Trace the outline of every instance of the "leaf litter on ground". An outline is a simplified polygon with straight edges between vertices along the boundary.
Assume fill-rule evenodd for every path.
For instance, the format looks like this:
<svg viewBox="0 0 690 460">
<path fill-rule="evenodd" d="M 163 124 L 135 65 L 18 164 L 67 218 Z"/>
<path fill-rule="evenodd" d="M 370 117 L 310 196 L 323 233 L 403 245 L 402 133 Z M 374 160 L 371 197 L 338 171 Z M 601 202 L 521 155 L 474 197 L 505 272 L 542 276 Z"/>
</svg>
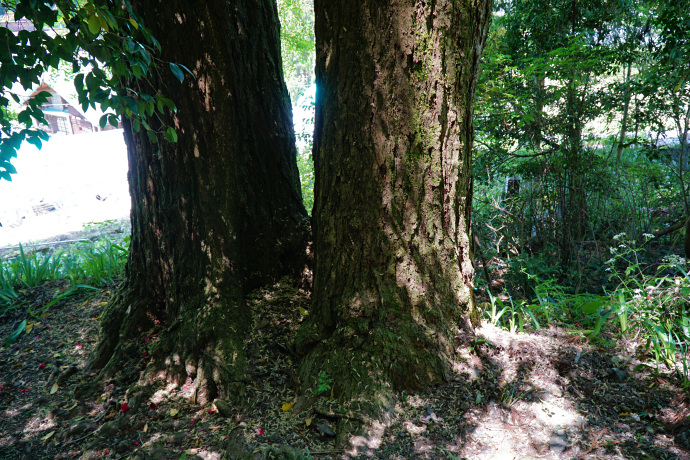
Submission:
<svg viewBox="0 0 690 460">
<path fill-rule="evenodd" d="M 131 362 L 89 394 L 81 392 L 96 376 L 85 370 L 86 360 L 97 342 L 98 318 L 116 290 L 113 285 L 86 299 L 86 291 L 65 298 L 50 307 L 51 314 L 35 325 L 31 335 L 20 333 L 0 356 L 0 458 L 11 460 L 23 458 L 60 459 L 88 456 L 113 459 L 135 454 L 179 457 L 182 452 L 192 452 L 202 458 L 236 458 L 238 452 L 267 452 L 284 448 L 325 458 L 340 458 L 345 452 L 333 442 L 338 421 L 328 409 L 331 393 L 315 396 L 300 387 L 290 343 L 309 303 L 308 293 L 279 283 L 250 296 L 255 325 L 248 340 L 250 366 L 244 407 L 219 399 L 215 405 L 194 404 L 194 382 L 178 385 L 160 382 L 143 395 L 129 390 L 146 363 L 142 348 L 149 345 L 144 337 L 139 348 L 131 352 Z M 635 371 L 636 359 L 628 346 L 620 349 L 592 346 L 555 327 L 530 334 L 512 334 L 486 324 L 476 332 L 483 338 L 472 350 L 464 349 L 449 383 L 424 392 L 399 394 L 389 426 L 378 430 L 372 427 L 362 458 L 387 459 L 418 458 L 498 458 L 497 454 L 519 458 L 567 458 L 586 456 L 601 458 L 665 458 L 690 459 L 690 402 L 686 393 L 674 384 L 673 375 L 652 376 L 647 370 Z M 0 318 L 0 338 L 15 333 L 22 309 L 14 309 Z M 47 303 L 61 283 L 56 280 L 22 294 Z M 622 376 L 612 369 L 627 368 Z"/>
</svg>

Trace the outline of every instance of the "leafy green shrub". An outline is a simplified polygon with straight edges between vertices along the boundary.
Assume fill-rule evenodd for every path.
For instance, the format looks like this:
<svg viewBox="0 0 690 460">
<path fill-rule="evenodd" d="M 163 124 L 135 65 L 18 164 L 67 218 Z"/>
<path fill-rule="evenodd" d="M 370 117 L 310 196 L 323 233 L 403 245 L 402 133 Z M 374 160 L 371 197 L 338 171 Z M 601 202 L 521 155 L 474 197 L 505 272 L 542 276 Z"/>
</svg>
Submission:
<svg viewBox="0 0 690 460">
<path fill-rule="evenodd" d="M 618 318 L 619 334 L 637 338 L 643 344 L 642 349 L 649 357 L 653 368 L 657 373 L 661 364 L 674 371 L 684 386 L 690 390 L 690 371 L 688 357 L 690 338 L 690 312 L 687 307 L 690 300 L 690 276 L 682 266 L 684 261 L 676 256 L 669 256 L 650 274 L 648 269 L 640 262 L 642 249 L 632 241 L 626 239 L 623 233 L 614 238 L 619 242 L 616 247 L 611 248 L 612 258 L 608 261 L 610 278 L 618 282 L 617 288 L 610 294 L 610 309 L 604 314 Z"/>
<path fill-rule="evenodd" d="M 35 287 L 49 279 L 57 279 L 60 275 L 60 260 L 62 256 L 61 252 L 50 254 L 41 254 L 38 250 L 27 256 L 21 244 L 20 246 L 20 254 L 17 259 L 19 268 L 18 275 L 19 280 L 27 287 Z"/>
<path fill-rule="evenodd" d="M 304 206 L 309 214 L 311 215 L 314 202 L 314 167 L 311 155 L 311 143 L 309 143 L 297 157 L 297 164 L 300 175 L 301 188 Z"/>
<path fill-rule="evenodd" d="M 115 281 L 123 276 L 129 247 L 129 236 L 120 245 L 106 238 L 94 243 L 90 243 L 73 248 L 65 259 L 63 265 L 64 275 L 70 280 L 70 284 L 75 285 L 82 283 L 90 283 L 99 286 Z"/>
<path fill-rule="evenodd" d="M 484 313 L 490 323 L 514 333 L 518 332 L 523 333 L 525 328 L 525 324 L 530 322 L 536 330 L 541 329 L 541 326 L 532 310 L 535 307 L 524 301 L 515 301 L 509 296 L 509 302 L 504 302 L 499 298 L 494 296 L 489 293 L 490 301 L 490 309 L 486 309 Z"/>
</svg>

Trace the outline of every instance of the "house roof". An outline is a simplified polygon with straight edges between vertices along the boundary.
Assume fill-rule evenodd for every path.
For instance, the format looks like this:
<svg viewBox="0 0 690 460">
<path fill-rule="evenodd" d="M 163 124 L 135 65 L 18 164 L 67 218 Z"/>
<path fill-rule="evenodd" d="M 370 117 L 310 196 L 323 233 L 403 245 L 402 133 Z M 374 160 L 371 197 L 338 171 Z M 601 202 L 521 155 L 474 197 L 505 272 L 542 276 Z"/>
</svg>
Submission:
<svg viewBox="0 0 690 460">
<path fill-rule="evenodd" d="M 35 84 L 33 89 L 25 93 L 23 104 L 26 104 L 27 100 L 32 98 L 41 91 L 48 91 L 56 93 L 60 96 L 73 108 L 78 112 L 94 126 L 99 126 L 100 119 L 104 113 L 102 110 L 89 107 L 85 112 L 82 108 L 76 97 L 74 97 L 74 88 L 70 83 L 64 82 L 58 82 L 51 84 L 44 82 L 37 86 Z M 108 113 L 112 113 L 109 109 Z"/>
</svg>

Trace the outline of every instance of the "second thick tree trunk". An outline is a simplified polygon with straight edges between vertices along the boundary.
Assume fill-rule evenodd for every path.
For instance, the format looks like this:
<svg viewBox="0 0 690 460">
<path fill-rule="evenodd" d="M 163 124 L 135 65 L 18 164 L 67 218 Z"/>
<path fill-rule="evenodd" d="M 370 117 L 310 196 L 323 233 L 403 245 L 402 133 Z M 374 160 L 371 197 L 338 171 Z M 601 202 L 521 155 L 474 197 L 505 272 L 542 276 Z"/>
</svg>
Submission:
<svg viewBox="0 0 690 460">
<path fill-rule="evenodd" d="M 324 372 L 333 378 L 334 392 L 342 403 L 341 436 L 353 422 L 363 422 L 386 414 L 394 390 L 417 389 L 446 380 L 451 372 L 451 362 L 460 338 L 471 335 L 470 317 L 474 311 L 472 254 L 470 241 L 472 114 L 479 59 L 485 41 L 491 10 L 489 1 L 458 2 L 454 0 L 381 2 L 375 1 L 321 0 L 315 1 L 317 106 L 314 144 L 315 182 L 314 232 L 315 244 L 315 271 L 313 308 L 298 334 L 295 348 L 304 355 L 299 375 L 307 386 L 314 385 L 317 377 Z"/>
</svg>

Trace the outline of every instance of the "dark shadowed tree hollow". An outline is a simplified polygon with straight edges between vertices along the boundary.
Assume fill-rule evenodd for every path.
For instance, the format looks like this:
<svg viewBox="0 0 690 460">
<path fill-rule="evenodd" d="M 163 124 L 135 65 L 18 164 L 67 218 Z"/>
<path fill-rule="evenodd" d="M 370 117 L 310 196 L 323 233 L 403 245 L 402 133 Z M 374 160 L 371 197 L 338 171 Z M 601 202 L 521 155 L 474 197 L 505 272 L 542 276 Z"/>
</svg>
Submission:
<svg viewBox="0 0 690 460">
<path fill-rule="evenodd" d="M 315 176 L 315 202 L 313 224 L 315 250 L 313 308 L 296 338 L 296 348 L 303 356 L 299 376 L 307 386 L 314 384 L 322 371 L 334 378 L 334 391 L 343 410 L 338 429 L 340 437 L 358 425 L 374 419 L 385 420 L 396 390 L 416 390 L 445 381 L 452 372 L 451 364 L 460 342 L 472 334 L 471 318 L 474 314 L 473 269 L 470 240 L 472 115 L 479 60 L 487 35 L 491 9 L 490 0 L 405 0 L 385 2 L 370 0 L 316 0 L 316 71 L 317 93 L 314 147 Z"/>
<path fill-rule="evenodd" d="M 304 265 L 308 227 L 307 214 L 302 203 L 289 97 L 282 75 L 278 14 L 275 0 L 205 1 L 201 2 L 140 0 L 131 2 L 161 44 L 163 60 L 182 64 L 192 71 L 181 84 L 170 71 L 163 71 L 149 82 L 149 95 L 159 90 L 175 101 L 178 111 L 166 121 L 178 130 L 178 143 L 151 143 L 145 132 L 136 132 L 126 122 L 125 136 L 128 149 L 130 191 L 132 198 L 132 240 L 125 281 L 118 297 L 103 317 L 101 338 L 91 364 L 108 372 L 117 371 L 134 343 L 146 336 L 153 336 L 147 374 L 179 381 L 193 380 L 201 402 L 217 396 L 240 397 L 246 368 L 244 343 L 250 318 L 243 297 L 248 291 L 287 275 L 298 275 Z"/>
</svg>

